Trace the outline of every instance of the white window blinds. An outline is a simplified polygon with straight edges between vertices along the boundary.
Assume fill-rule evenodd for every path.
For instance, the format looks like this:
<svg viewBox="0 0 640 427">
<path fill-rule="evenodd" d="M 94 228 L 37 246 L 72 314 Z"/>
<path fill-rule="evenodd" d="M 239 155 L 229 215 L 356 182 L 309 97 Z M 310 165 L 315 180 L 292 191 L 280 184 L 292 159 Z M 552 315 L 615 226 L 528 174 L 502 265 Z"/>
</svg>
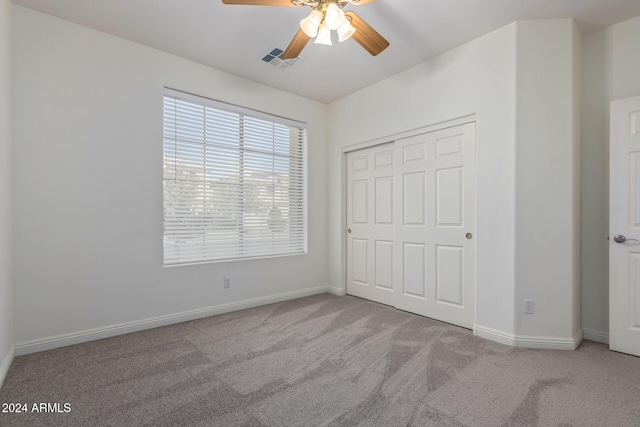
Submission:
<svg viewBox="0 0 640 427">
<path fill-rule="evenodd" d="M 305 172 L 305 150 L 306 124 L 166 89 L 164 99 L 164 266 L 172 265 L 282 255 L 306 253 Z"/>
</svg>

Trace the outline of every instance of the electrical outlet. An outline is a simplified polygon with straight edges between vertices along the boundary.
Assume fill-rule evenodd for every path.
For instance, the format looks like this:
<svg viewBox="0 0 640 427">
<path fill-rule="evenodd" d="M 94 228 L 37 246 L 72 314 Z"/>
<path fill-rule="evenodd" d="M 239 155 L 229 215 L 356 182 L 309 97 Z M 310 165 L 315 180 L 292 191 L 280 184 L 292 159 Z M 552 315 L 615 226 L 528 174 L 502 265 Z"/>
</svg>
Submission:
<svg viewBox="0 0 640 427">
<path fill-rule="evenodd" d="M 224 288 L 230 288 L 231 284 L 231 279 L 229 278 L 224 278 Z"/>
<path fill-rule="evenodd" d="M 527 314 L 534 314 L 534 300 L 532 299 L 525 299 L 524 301 L 525 305 L 525 309 L 524 313 Z"/>
</svg>

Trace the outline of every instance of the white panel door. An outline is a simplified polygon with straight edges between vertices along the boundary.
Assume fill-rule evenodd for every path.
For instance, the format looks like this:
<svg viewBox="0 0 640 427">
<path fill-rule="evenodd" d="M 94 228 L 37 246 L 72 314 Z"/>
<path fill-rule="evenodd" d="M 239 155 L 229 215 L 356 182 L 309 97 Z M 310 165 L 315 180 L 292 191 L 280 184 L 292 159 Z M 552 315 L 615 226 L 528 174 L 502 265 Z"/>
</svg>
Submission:
<svg viewBox="0 0 640 427">
<path fill-rule="evenodd" d="M 469 328 L 473 328 L 475 312 L 475 221 L 476 191 L 475 124 L 471 123 L 396 141 L 395 146 L 399 189 L 397 205 L 398 215 L 402 221 L 397 227 L 396 240 L 399 268 L 396 275 L 397 308 Z"/>
<path fill-rule="evenodd" d="M 394 223 L 394 161 L 393 142 L 370 148 L 347 153 L 347 290 L 349 294 L 390 305 L 395 305 L 393 280 L 394 268 Z"/>
<path fill-rule="evenodd" d="M 475 163 L 475 124 L 471 123 L 400 140 L 388 144 L 347 153 L 347 290 L 349 294 L 366 298 L 405 310 L 469 328 L 473 327 L 475 312 Z"/>
<path fill-rule="evenodd" d="M 610 322 L 610 349 L 640 356 L 640 170 L 640 96 L 611 102 L 610 178 Z"/>
</svg>

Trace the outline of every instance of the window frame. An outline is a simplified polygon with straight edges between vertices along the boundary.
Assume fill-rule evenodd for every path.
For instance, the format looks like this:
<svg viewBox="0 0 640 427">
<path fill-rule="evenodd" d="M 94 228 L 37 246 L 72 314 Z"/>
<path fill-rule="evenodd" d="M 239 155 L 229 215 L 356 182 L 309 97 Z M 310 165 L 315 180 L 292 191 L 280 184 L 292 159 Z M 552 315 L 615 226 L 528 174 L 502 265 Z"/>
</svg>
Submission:
<svg viewBox="0 0 640 427">
<path fill-rule="evenodd" d="M 163 264 L 165 268 L 214 263 L 244 261 L 251 260 L 308 255 L 308 156 L 307 152 L 308 144 L 308 123 L 244 107 L 165 87 L 163 91 L 162 102 L 162 180 L 163 184 L 162 195 L 163 206 L 162 211 L 162 242 Z M 166 197 L 166 189 L 164 184 L 166 180 L 165 173 L 166 154 L 165 149 L 165 121 L 164 117 L 166 113 L 164 104 L 167 97 L 172 98 L 221 111 L 240 115 L 287 126 L 301 129 L 300 145 L 302 174 L 300 174 L 302 193 L 302 251 L 293 253 L 280 253 L 259 255 L 239 256 L 220 258 L 173 262 L 167 263 L 165 242 L 166 228 L 166 211 L 165 207 Z M 238 155 L 242 151 L 239 146 Z"/>
</svg>

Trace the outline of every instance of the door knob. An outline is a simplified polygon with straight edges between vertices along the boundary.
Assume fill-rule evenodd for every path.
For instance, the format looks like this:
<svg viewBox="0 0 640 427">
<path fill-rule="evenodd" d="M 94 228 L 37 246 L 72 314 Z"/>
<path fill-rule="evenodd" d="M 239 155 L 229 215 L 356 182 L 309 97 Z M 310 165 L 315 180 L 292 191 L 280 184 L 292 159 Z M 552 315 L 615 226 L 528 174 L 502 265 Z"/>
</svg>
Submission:
<svg viewBox="0 0 640 427">
<path fill-rule="evenodd" d="M 349 228 L 347 231 L 349 234 L 353 231 Z"/>
<path fill-rule="evenodd" d="M 613 238 L 615 242 L 621 244 L 626 242 L 627 241 L 634 241 L 638 242 L 638 239 L 628 239 L 623 235 L 617 235 Z"/>
</svg>

